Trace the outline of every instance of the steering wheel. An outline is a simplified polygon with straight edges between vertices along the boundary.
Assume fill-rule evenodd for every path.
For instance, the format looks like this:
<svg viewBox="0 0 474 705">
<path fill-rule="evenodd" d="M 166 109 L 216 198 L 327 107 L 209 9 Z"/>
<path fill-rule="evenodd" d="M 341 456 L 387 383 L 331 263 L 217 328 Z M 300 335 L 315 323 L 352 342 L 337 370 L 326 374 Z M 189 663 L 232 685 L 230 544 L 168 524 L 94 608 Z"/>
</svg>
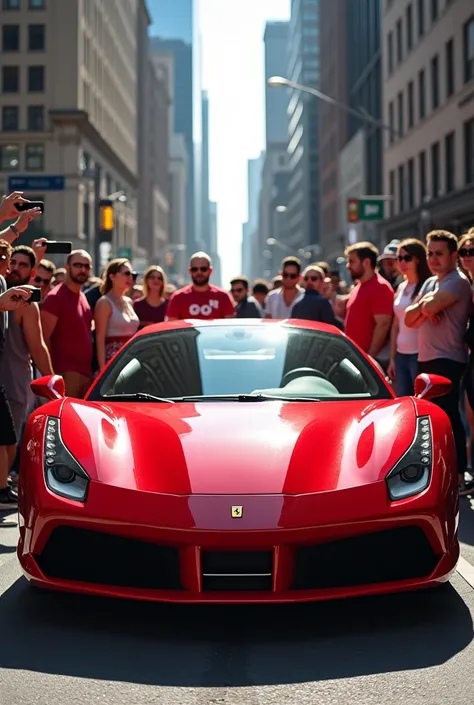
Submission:
<svg viewBox="0 0 474 705">
<path fill-rule="evenodd" d="M 302 367 L 291 370 L 284 375 L 281 382 L 281 387 L 283 387 L 295 379 L 300 378 L 298 377 L 308 376 L 321 378 L 329 382 L 328 377 L 323 373 L 313 368 L 307 367 Z"/>
</svg>

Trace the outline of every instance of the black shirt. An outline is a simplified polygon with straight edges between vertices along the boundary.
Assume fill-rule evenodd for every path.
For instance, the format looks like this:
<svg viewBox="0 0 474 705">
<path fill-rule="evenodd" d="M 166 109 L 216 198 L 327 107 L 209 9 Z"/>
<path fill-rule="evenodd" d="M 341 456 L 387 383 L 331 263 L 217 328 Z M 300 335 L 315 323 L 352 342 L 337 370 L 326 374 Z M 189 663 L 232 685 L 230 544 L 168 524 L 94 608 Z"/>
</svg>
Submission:
<svg viewBox="0 0 474 705">
<path fill-rule="evenodd" d="M 291 316 L 294 319 L 301 319 L 324 323 L 336 326 L 341 329 L 341 324 L 336 318 L 332 307 L 329 301 L 323 296 L 316 291 L 310 290 L 306 290 L 304 297 L 294 306 Z"/>
</svg>

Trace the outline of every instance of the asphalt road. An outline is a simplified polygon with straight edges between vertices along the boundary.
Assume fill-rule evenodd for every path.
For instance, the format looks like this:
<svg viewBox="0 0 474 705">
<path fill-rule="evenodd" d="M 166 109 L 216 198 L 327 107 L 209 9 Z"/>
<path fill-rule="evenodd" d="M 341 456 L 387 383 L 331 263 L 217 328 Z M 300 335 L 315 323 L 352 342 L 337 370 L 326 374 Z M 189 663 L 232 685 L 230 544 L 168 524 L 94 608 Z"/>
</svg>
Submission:
<svg viewBox="0 0 474 705">
<path fill-rule="evenodd" d="M 32 592 L 20 574 L 14 550 L 18 529 L 0 523 L 0 703 L 7 705 L 95 705 L 311 705 L 403 705 L 471 705 L 474 701 L 474 658 L 473 635 L 474 595 L 474 504 L 463 498 L 460 533 L 463 545 L 460 571 L 445 589 L 420 593 L 299 606 L 206 607 L 170 606 Z"/>
</svg>

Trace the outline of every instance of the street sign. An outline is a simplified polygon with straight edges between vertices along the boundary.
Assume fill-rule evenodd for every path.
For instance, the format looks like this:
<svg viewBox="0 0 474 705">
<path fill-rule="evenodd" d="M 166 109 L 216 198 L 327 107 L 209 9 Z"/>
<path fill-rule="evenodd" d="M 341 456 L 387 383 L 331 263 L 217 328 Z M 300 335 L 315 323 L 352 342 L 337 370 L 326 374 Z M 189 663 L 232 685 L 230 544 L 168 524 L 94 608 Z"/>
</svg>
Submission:
<svg viewBox="0 0 474 705">
<path fill-rule="evenodd" d="M 120 258 L 126 258 L 130 260 L 132 257 L 132 248 L 123 246 L 118 248 L 117 253 L 117 257 Z"/>
<path fill-rule="evenodd" d="M 46 191 L 63 191 L 65 188 L 65 176 L 40 176 L 10 176 L 8 179 L 8 192 L 19 191 L 33 191 L 37 192 Z"/>
<path fill-rule="evenodd" d="M 359 199 L 358 203 L 359 217 L 359 221 L 376 221 L 384 219 L 384 211 L 385 201 L 380 199 L 371 199 Z"/>
<path fill-rule="evenodd" d="M 349 198 L 347 201 L 347 219 L 349 223 L 358 222 L 359 218 L 359 200 L 356 198 Z"/>
</svg>

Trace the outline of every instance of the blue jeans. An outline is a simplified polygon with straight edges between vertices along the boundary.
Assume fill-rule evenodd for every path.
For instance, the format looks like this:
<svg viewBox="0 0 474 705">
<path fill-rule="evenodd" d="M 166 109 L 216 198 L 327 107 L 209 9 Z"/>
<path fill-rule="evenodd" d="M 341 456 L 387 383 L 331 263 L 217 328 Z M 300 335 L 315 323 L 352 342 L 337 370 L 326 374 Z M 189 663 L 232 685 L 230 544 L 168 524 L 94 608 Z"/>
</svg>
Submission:
<svg viewBox="0 0 474 705">
<path fill-rule="evenodd" d="M 418 357 L 417 353 L 413 354 L 403 354 L 396 351 L 395 362 L 395 371 L 396 375 L 395 386 L 396 392 L 398 396 L 410 396 L 414 395 L 414 382 L 418 372 Z"/>
</svg>

